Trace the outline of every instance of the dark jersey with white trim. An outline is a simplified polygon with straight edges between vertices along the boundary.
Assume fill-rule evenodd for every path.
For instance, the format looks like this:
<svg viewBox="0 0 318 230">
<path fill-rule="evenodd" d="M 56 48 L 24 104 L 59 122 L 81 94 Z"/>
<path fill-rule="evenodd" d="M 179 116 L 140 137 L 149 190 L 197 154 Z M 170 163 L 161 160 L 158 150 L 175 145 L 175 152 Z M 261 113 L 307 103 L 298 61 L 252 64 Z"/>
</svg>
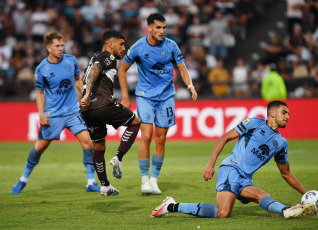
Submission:
<svg viewBox="0 0 318 230">
<path fill-rule="evenodd" d="M 106 51 L 97 51 L 91 58 L 84 72 L 83 86 L 84 88 L 83 97 L 86 93 L 86 85 L 87 77 L 91 69 L 95 63 L 100 63 L 102 70 L 95 83 L 91 91 L 90 98 L 90 104 L 85 107 L 81 107 L 80 112 L 86 111 L 106 105 L 114 101 L 113 97 L 114 89 L 114 79 L 117 73 L 117 60 L 113 55 Z"/>
</svg>

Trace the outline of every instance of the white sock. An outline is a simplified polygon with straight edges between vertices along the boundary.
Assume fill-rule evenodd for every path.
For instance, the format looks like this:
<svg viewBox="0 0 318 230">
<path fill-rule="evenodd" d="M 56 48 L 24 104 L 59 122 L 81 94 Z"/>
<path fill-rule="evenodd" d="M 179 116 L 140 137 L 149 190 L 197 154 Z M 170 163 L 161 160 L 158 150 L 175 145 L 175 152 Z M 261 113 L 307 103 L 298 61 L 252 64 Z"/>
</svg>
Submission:
<svg viewBox="0 0 318 230">
<path fill-rule="evenodd" d="M 88 179 L 87 182 L 87 186 L 92 185 L 93 185 L 93 184 L 95 181 L 95 179 Z"/>
<path fill-rule="evenodd" d="M 157 184 L 157 178 L 153 177 L 151 177 L 150 180 L 150 182 Z"/>
<path fill-rule="evenodd" d="M 20 178 L 20 181 L 27 183 L 29 178 L 27 178 L 23 176 Z"/>
<path fill-rule="evenodd" d="M 142 176 L 142 182 L 149 182 L 149 179 L 148 175 L 144 175 L 146 176 Z"/>
</svg>

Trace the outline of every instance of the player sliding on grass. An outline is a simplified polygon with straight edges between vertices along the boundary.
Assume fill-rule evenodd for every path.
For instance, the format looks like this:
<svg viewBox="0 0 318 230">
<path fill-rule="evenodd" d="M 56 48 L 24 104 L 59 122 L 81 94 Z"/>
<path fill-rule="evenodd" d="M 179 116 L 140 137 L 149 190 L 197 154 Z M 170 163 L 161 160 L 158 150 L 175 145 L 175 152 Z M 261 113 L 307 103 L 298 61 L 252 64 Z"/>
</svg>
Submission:
<svg viewBox="0 0 318 230">
<path fill-rule="evenodd" d="M 128 126 L 123 134 L 116 156 L 113 157 L 109 163 L 113 170 L 114 176 L 119 180 L 122 176 L 121 163 L 123 158 L 134 142 L 140 127 L 140 120 L 132 111 L 120 104 L 113 98 L 114 86 L 114 81 L 117 71 L 117 60 L 122 58 L 125 50 L 124 41 L 124 36 L 116 31 L 105 31 L 102 36 L 102 50 L 95 53 L 90 60 L 84 74 L 83 83 L 84 81 L 84 92 L 81 101 L 81 112 L 88 128 L 89 133 L 94 145 L 94 151 L 93 160 L 97 175 L 102 185 L 100 191 L 102 196 L 118 195 L 119 191 L 110 185 L 106 175 L 105 160 L 104 156 L 105 152 L 105 140 L 107 133 L 107 129 L 106 124 L 111 125 L 116 129 L 121 126 Z"/>
<path fill-rule="evenodd" d="M 214 167 L 218 157 L 226 143 L 239 137 L 231 155 L 230 155 L 222 162 L 218 171 L 216 188 L 217 194 L 217 206 L 207 203 L 176 203 L 172 197 L 167 197 L 160 206 L 155 209 L 152 214 L 153 217 L 161 217 L 172 212 L 178 212 L 192 215 L 200 217 L 221 218 L 229 217 L 236 199 L 245 204 L 252 202 L 258 203 L 266 212 L 282 214 L 286 218 L 291 218 L 313 213 L 318 209 L 315 204 L 298 205 L 288 208 L 284 205 L 272 199 L 269 194 L 254 185 L 252 179 L 254 172 L 267 163 L 273 156 L 284 180 L 292 187 L 303 195 L 307 191 L 297 180 L 293 173 L 290 171 L 287 153 L 287 142 L 277 130 L 280 128 L 285 128 L 289 119 L 289 111 L 286 103 L 279 101 L 271 101 L 267 107 L 267 113 L 268 119 L 252 118 L 247 119 L 225 134 L 218 140 L 212 152 L 210 160 L 205 169 L 203 176 L 206 181 L 210 180 L 213 176 L 215 171 Z"/>
</svg>

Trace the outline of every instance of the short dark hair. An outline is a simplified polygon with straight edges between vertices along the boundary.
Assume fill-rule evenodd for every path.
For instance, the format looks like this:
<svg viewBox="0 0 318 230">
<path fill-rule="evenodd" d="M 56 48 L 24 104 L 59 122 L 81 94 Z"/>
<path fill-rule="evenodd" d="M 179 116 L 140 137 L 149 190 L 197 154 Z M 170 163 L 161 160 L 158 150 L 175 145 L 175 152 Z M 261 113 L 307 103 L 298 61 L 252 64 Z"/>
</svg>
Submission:
<svg viewBox="0 0 318 230">
<path fill-rule="evenodd" d="M 150 14 L 147 19 L 147 23 L 148 25 L 153 24 L 155 20 L 162 22 L 165 22 L 166 21 L 163 15 L 162 15 L 158 13 L 152 13 L 154 14 Z"/>
<path fill-rule="evenodd" d="M 288 108 L 287 104 L 285 102 L 277 100 L 273 101 L 272 101 L 268 103 L 267 108 L 267 116 L 269 116 L 269 111 L 274 107 L 278 107 L 282 105 L 287 107 Z"/>
<path fill-rule="evenodd" d="M 43 39 L 45 44 L 48 45 L 52 44 L 54 39 L 58 39 L 59 40 L 63 39 L 63 35 L 59 32 L 55 31 L 51 32 L 49 32 L 45 34 L 44 39 Z"/>
<path fill-rule="evenodd" d="M 106 41 L 110 39 L 111 38 L 125 39 L 125 38 L 120 32 L 113 30 L 106 30 L 108 31 L 104 31 L 104 32 L 101 39 L 102 45 L 104 45 Z"/>
</svg>

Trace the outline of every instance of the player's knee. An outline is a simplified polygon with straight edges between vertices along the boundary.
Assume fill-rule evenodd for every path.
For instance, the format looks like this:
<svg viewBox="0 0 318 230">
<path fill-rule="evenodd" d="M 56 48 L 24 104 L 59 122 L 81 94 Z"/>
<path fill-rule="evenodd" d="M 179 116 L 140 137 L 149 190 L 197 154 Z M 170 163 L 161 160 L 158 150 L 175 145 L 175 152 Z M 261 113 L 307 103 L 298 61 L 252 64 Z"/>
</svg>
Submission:
<svg viewBox="0 0 318 230">
<path fill-rule="evenodd" d="M 218 218 L 226 218 L 230 217 L 231 212 L 229 211 L 222 210 L 218 210 Z"/>
</svg>

